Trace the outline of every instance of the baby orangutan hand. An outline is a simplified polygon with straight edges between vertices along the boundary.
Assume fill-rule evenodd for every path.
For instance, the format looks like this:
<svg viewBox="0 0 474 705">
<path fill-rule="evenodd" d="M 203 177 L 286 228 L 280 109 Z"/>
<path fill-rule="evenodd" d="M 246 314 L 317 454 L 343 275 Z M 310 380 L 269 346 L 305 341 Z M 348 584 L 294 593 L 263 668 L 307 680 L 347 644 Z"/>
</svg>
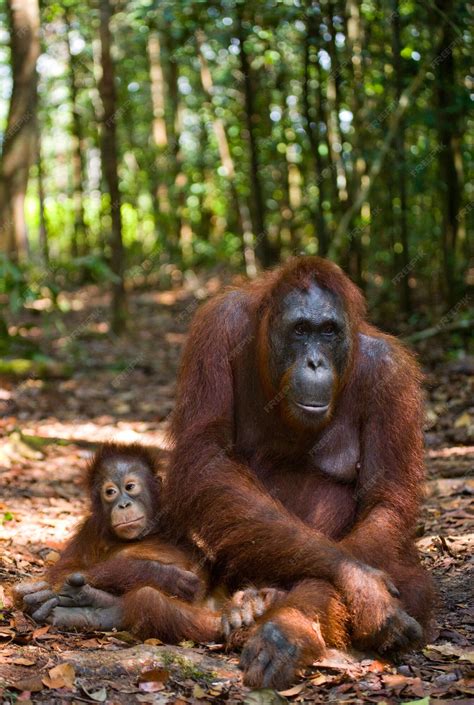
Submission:
<svg viewBox="0 0 474 705">
<path fill-rule="evenodd" d="M 286 591 L 274 588 L 266 588 L 260 589 L 249 588 L 235 592 L 224 607 L 222 617 L 222 630 L 225 638 L 228 644 L 235 648 L 243 644 L 244 637 L 249 627 L 253 625 L 269 608 L 274 606 L 286 596 Z"/>
</svg>

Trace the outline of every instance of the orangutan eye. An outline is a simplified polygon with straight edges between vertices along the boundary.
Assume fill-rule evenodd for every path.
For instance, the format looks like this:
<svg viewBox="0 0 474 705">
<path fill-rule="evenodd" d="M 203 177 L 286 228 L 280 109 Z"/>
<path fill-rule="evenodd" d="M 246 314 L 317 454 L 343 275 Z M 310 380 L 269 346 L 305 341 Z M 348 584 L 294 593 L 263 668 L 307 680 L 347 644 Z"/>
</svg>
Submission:
<svg viewBox="0 0 474 705">
<path fill-rule="evenodd" d="M 337 327 L 335 323 L 331 322 L 327 322 L 321 327 L 320 331 L 323 336 L 327 337 L 331 337 L 336 334 L 337 330 Z"/>
<path fill-rule="evenodd" d="M 109 488 L 105 488 L 104 492 L 104 496 L 108 498 L 110 498 L 114 497 L 116 493 L 116 489 L 112 487 L 107 487 Z"/>
<path fill-rule="evenodd" d="M 309 331 L 309 327 L 308 323 L 304 321 L 299 321 L 301 322 L 296 323 L 294 327 L 294 332 L 296 336 L 300 337 L 306 335 Z"/>
<path fill-rule="evenodd" d="M 142 491 L 142 484 L 139 478 L 134 478 L 130 477 L 125 479 L 124 486 L 126 492 L 134 496 L 139 495 Z"/>
</svg>

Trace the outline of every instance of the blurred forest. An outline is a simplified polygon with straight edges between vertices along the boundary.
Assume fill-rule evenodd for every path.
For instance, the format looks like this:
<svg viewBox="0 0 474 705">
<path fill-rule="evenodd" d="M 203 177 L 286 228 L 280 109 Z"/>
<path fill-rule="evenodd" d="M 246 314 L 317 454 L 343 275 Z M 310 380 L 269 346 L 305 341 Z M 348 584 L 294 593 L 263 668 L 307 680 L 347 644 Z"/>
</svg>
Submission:
<svg viewBox="0 0 474 705">
<path fill-rule="evenodd" d="M 469 260 L 473 225 L 473 116 L 468 113 L 472 92 L 472 7 L 462 0 L 253 0 L 94 0 L 89 3 L 78 0 L 5 0 L 0 5 L 0 127 L 2 131 L 0 171 L 0 342 L 11 349 L 10 313 L 45 297 L 56 307 L 61 291 L 92 281 L 107 282 L 112 290 L 111 329 L 120 333 L 126 322 L 126 289 L 149 282 L 159 286 L 179 285 L 188 271 L 215 270 L 216 266 L 254 276 L 261 269 L 296 253 L 325 254 L 338 262 L 367 293 L 380 318 L 400 318 L 423 330 L 448 311 L 450 327 L 466 325 L 467 289 L 474 276 Z"/>
<path fill-rule="evenodd" d="M 145 703 L 355 703 L 473 703 L 473 681 L 474 412 L 473 263 L 474 197 L 472 4 L 461 0 L 0 0 L 0 703 L 107 702 L 122 705 Z M 145 443 L 168 457 L 167 427 L 174 404 L 178 362 L 191 319 L 200 303 L 227 283 L 257 276 L 261 270 L 300 253 L 325 255 L 338 262 L 366 293 L 371 320 L 415 347 L 425 375 L 426 500 L 417 529 L 419 550 L 439 589 L 440 607 L 430 645 L 395 664 L 377 658 L 323 659 L 307 672 L 305 680 L 281 695 L 267 689 L 250 694 L 242 684 L 235 653 L 219 652 L 219 646 L 167 647 L 154 638 L 141 645 L 127 632 L 74 634 L 35 624 L 13 606 L 8 588 L 19 580 L 39 577 L 58 556 L 74 524 L 85 513 L 82 471 L 98 443 L 108 440 Z"/>
</svg>

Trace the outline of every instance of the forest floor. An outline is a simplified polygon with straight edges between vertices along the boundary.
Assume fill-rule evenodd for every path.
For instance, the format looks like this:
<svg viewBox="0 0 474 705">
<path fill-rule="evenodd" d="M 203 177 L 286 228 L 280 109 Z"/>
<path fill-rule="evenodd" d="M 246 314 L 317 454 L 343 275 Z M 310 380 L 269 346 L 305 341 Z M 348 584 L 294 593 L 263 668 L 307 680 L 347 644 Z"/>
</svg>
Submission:
<svg viewBox="0 0 474 705">
<path fill-rule="evenodd" d="M 474 703 L 474 624 L 472 552 L 474 540 L 474 452 L 473 361 L 447 362 L 436 338 L 418 349 L 427 377 L 427 497 L 420 522 L 418 543 L 424 562 L 433 575 L 440 595 L 436 632 L 430 644 L 421 651 L 404 656 L 396 665 L 369 655 L 331 653 L 326 661 L 314 665 L 294 688 L 281 694 L 266 690 L 251 692 L 242 686 L 237 654 L 226 654 L 220 645 L 167 647 L 153 640 L 142 645 L 125 633 L 66 634 L 36 624 L 12 607 L 9 587 L 18 580 L 41 575 L 45 565 L 54 560 L 84 509 L 80 475 L 96 443 L 106 440 L 138 441 L 161 447 L 166 454 L 164 429 L 173 404 L 177 364 L 188 324 L 199 302 L 185 290 L 163 292 L 137 291 L 130 297 L 131 329 L 123 339 L 114 339 L 107 330 L 107 298 L 92 286 L 64 297 L 70 310 L 60 316 L 37 302 L 18 330 L 37 343 L 43 353 L 71 370 L 67 377 L 0 380 L 0 472 L 0 703 L 79 703 L 240 703 L 267 705 L 286 702 L 389 703 Z M 219 282 L 210 279 L 197 293 L 202 297 L 214 292 Z"/>
</svg>

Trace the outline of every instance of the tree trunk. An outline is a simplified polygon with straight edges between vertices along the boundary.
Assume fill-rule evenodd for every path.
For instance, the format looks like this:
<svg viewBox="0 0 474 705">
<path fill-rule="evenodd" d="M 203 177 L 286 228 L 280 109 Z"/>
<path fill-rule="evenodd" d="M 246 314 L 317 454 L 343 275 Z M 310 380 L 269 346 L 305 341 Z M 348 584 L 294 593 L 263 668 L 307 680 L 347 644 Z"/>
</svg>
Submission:
<svg viewBox="0 0 474 705">
<path fill-rule="evenodd" d="M 403 248 L 400 254 L 396 259 L 398 269 L 408 272 L 410 259 L 408 236 L 407 213 L 406 165 L 405 154 L 405 131 L 404 120 L 402 117 L 397 128 L 394 140 L 396 172 L 396 178 L 398 189 L 398 196 L 400 200 L 400 211 L 398 219 L 400 242 Z M 403 90 L 403 64 L 401 55 L 399 0 L 392 0 L 392 11 L 391 15 L 392 25 L 392 49 L 396 99 L 399 103 Z M 400 282 L 403 309 L 408 315 L 412 309 L 408 274 L 404 275 Z"/>
<path fill-rule="evenodd" d="M 345 63 L 347 63 L 350 78 L 349 82 L 352 86 L 351 110 L 353 115 L 353 123 L 354 133 L 352 137 L 352 174 L 348 183 L 349 202 L 352 203 L 354 194 L 360 188 L 365 176 L 367 166 L 363 155 L 366 151 L 364 145 L 365 124 L 361 118 L 364 90 L 362 48 L 365 44 L 364 30 L 360 14 L 360 4 L 355 0 L 346 0 L 345 7 L 340 13 L 343 19 L 346 38 L 347 53 Z M 365 287 L 365 281 L 362 275 L 363 269 L 363 256 L 362 231 L 356 228 L 350 232 L 349 243 L 349 272 L 361 289 Z M 365 210 L 370 213 L 370 204 L 366 202 L 361 205 L 361 212 L 354 215 L 364 215 Z M 334 8 L 338 13 L 337 1 Z"/>
<path fill-rule="evenodd" d="M 206 38 L 202 31 L 197 31 L 196 36 L 199 52 L 202 86 L 211 107 L 213 128 L 217 143 L 221 162 L 225 168 L 231 191 L 231 196 L 238 215 L 239 224 L 242 234 L 243 252 L 247 275 L 253 278 L 256 274 L 255 249 L 250 212 L 245 199 L 239 197 L 235 181 L 236 172 L 227 137 L 224 121 L 215 115 L 212 104 L 213 83 L 211 73 L 205 57 L 202 52 L 202 45 Z"/>
<path fill-rule="evenodd" d="M 240 46 L 240 68 L 242 73 L 246 124 L 250 156 L 250 179 L 253 198 L 253 208 L 252 216 L 254 235 L 256 239 L 256 254 L 261 264 L 266 268 L 275 262 L 275 254 L 272 250 L 265 227 L 265 212 L 262 188 L 260 177 L 260 167 L 257 143 L 254 126 L 256 115 L 254 105 L 254 91 L 248 58 L 245 49 L 245 35 L 241 17 L 237 14 L 237 36 Z"/>
<path fill-rule="evenodd" d="M 77 77 L 78 61 L 76 56 L 72 53 L 70 37 L 71 26 L 70 21 L 70 8 L 65 4 L 64 13 L 66 29 L 66 42 L 68 54 L 69 66 L 68 74 L 72 117 L 71 133 L 72 137 L 72 170 L 74 217 L 74 234 L 71 241 L 71 256 L 76 258 L 79 254 L 83 254 L 87 251 L 86 242 L 86 230 L 84 214 L 84 182 L 85 166 L 83 152 L 83 132 L 78 101 L 78 86 Z"/>
<path fill-rule="evenodd" d="M 41 136 L 38 129 L 37 140 L 37 167 L 38 189 L 39 217 L 39 241 L 43 259 L 45 265 L 49 265 L 49 251 L 48 236 L 45 215 L 45 194 L 44 189 L 43 166 L 41 144 Z"/>
<path fill-rule="evenodd" d="M 166 82 L 164 76 L 161 40 L 159 31 L 154 27 L 150 27 L 147 45 L 149 63 L 150 83 L 150 88 L 153 111 L 152 134 L 155 147 L 155 157 L 154 168 L 151 177 L 155 224 L 160 243 L 164 243 L 171 210 L 169 188 L 170 157 L 168 135 L 166 120 Z"/>
<path fill-rule="evenodd" d="M 337 180 L 337 189 L 341 211 L 346 212 L 349 207 L 349 188 L 348 177 L 342 155 L 342 144 L 343 140 L 340 129 L 341 91 L 340 86 L 342 79 L 342 67 L 339 60 L 335 38 L 335 32 L 333 17 L 333 3 L 329 2 L 327 9 L 327 22 L 330 34 L 328 49 L 331 61 L 331 69 L 327 78 L 328 128 L 328 135 L 332 159 L 336 170 Z M 341 145 L 340 149 L 336 148 L 336 144 Z"/>
<path fill-rule="evenodd" d="M 169 30 L 162 32 L 161 37 L 160 54 L 163 66 L 166 60 L 166 70 L 164 71 L 167 81 L 168 110 L 165 110 L 168 140 L 168 153 L 167 167 L 169 181 L 171 187 L 169 191 L 170 199 L 169 225 L 167 239 L 167 248 L 172 257 L 178 255 L 178 242 L 182 251 L 183 239 L 186 240 L 188 229 L 183 217 L 183 211 L 185 203 L 185 197 L 186 175 L 183 171 L 182 158 L 179 141 L 180 135 L 180 100 L 178 88 L 179 69 L 177 63 L 171 57 L 172 46 Z"/>
<path fill-rule="evenodd" d="M 36 158 L 36 125 L 37 85 L 36 62 L 40 52 L 39 28 L 40 24 L 38 0 L 8 0 L 8 11 L 10 22 L 10 34 L 12 77 L 13 84 L 6 129 L 4 139 L 0 171 L 0 250 L 9 253 L 13 258 L 22 259 L 27 255 L 28 243 L 24 205 L 30 167 Z"/>
<path fill-rule="evenodd" d="M 100 31 L 102 75 L 99 81 L 99 91 L 103 107 L 101 148 L 102 166 L 110 197 L 111 218 L 112 222 L 111 253 L 111 266 L 114 276 L 112 292 L 112 310 L 111 325 L 114 333 L 119 334 L 124 330 L 126 321 L 126 306 L 124 280 L 124 251 L 122 238 L 121 197 L 119 188 L 116 127 L 117 115 L 117 102 L 115 82 L 115 71 L 111 55 L 111 34 L 110 29 L 111 9 L 110 0 L 100 0 Z"/>
<path fill-rule="evenodd" d="M 304 55 L 303 102 L 303 111 L 305 122 L 305 130 L 309 141 L 314 168 L 314 172 L 316 183 L 318 187 L 318 202 L 314 205 L 315 219 L 315 228 L 318 240 L 318 253 L 322 256 L 326 256 L 328 251 L 329 244 L 327 230 L 322 207 L 325 196 L 325 175 L 322 157 L 319 151 L 319 141 L 317 125 L 313 119 L 312 121 L 309 94 L 310 71 L 311 59 L 311 46 L 310 39 L 316 34 L 316 29 L 313 22 L 310 28 L 309 19 L 305 38 Z"/>
<path fill-rule="evenodd" d="M 438 153 L 441 181 L 443 209 L 443 222 L 442 243 L 445 279 L 448 301 L 452 306 L 456 301 L 458 296 L 456 270 L 456 251 L 458 236 L 460 200 L 460 188 L 458 171 L 456 165 L 456 145 L 459 138 L 458 114 L 455 109 L 456 103 L 456 83 L 453 47 L 459 39 L 455 34 L 449 18 L 453 11 L 453 0 L 438 1 L 438 6 L 446 16 L 443 23 L 441 44 L 435 59 L 435 66 L 437 98 L 437 116 L 439 140 Z"/>
<path fill-rule="evenodd" d="M 324 125 L 323 138 L 327 153 L 325 162 L 327 162 L 326 170 L 323 169 L 323 174 L 325 178 L 329 170 L 328 181 L 330 188 L 329 200 L 331 204 L 332 214 L 337 216 L 339 203 L 338 198 L 337 176 L 331 148 L 331 144 L 329 136 L 330 132 L 329 119 L 326 107 L 327 102 L 323 92 L 323 70 L 318 61 L 316 64 L 316 76 L 317 80 L 316 97 L 316 120 L 319 125 Z"/>
</svg>

